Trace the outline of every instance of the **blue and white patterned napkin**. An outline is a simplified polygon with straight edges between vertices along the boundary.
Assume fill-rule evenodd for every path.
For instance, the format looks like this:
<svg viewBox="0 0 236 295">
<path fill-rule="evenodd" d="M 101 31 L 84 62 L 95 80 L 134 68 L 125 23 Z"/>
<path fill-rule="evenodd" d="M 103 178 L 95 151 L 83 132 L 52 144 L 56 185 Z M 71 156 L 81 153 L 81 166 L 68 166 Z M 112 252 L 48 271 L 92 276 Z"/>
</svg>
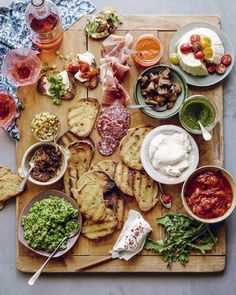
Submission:
<svg viewBox="0 0 236 295">
<path fill-rule="evenodd" d="M 14 48 L 32 47 L 32 43 L 29 37 L 29 31 L 25 22 L 25 10 L 30 0 L 16 0 L 11 4 L 9 8 L 0 7 L 0 66 L 2 65 L 3 59 L 7 51 Z M 86 0 L 53 0 L 58 7 L 62 21 L 62 23 L 64 30 L 68 29 L 71 25 L 81 18 L 81 16 L 88 14 L 94 11 L 95 7 L 90 1 Z M 8 83 L 6 79 L 0 71 L 0 90 L 4 89 L 5 90 L 10 92 L 14 96 L 16 103 L 18 107 L 18 114 L 19 112 L 21 103 L 16 95 L 16 88 Z M 14 139 L 19 140 L 19 132 L 15 122 L 11 122 L 13 123 L 6 129 L 9 133 Z"/>
</svg>

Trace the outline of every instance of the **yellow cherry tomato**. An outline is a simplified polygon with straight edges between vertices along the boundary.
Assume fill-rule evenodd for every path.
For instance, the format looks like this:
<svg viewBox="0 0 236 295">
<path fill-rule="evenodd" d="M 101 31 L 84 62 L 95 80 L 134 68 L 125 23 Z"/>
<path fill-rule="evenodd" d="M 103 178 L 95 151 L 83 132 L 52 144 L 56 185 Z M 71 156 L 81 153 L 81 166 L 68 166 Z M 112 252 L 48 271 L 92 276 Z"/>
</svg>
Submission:
<svg viewBox="0 0 236 295">
<path fill-rule="evenodd" d="M 169 58 L 171 63 L 174 65 L 178 65 L 179 63 L 179 59 L 178 54 L 172 54 Z"/>
<path fill-rule="evenodd" d="M 213 54 L 213 49 L 210 47 L 206 47 L 203 51 L 205 57 L 207 58 L 211 58 Z"/>
<path fill-rule="evenodd" d="M 211 45 L 211 39 L 210 38 L 206 36 L 202 36 L 200 42 L 201 46 L 203 49 L 207 47 L 210 47 Z"/>
</svg>

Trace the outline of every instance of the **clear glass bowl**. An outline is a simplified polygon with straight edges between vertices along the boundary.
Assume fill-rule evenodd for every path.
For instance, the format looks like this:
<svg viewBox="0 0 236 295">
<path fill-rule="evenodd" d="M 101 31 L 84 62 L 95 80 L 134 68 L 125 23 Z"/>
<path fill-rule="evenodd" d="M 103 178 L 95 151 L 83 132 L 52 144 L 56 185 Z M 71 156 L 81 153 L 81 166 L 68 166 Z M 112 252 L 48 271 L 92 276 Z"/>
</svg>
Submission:
<svg viewBox="0 0 236 295">
<path fill-rule="evenodd" d="M 160 49 L 160 51 L 158 55 L 153 59 L 146 59 L 142 58 L 142 56 L 137 54 L 133 54 L 132 56 L 135 62 L 139 65 L 143 67 L 150 67 L 157 64 L 160 60 L 163 54 L 164 50 L 163 46 L 160 40 L 155 36 L 151 34 L 143 34 L 138 38 L 133 47 L 134 50 L 137 50 L 137 46 L 139 42 L 145 39 L 151 39 L 159 45 Z"/>
<path fill-rule="evenodd" d="M 189 125 L 188 126 L 185 119 L 184 121 L 184 114 L 188 106 L 189 106 L 193 103 L 198 103 L 203 104 L 210 109 L 214 117 L 211 122 L 207 125 L 206 125 L 202 122 L 201 122 L 205 128 L 209 131 L 210 131 L 214 128 L 217 123 L 218 119 L 218 111 L 216 105 L 212 100 L 205 96 L 201 95 L 193 95 L 185 100 L 184 104 L 181 107 L 179 113 L 179 118 L 182 125 L 186 130 L 194 134 L 201 134 L 201 130 L 199 125 L 199 130 L 198 128 L 194 128 Z M 197 120 L 195 123 L 197 127 L 198 125 Z"/>
</svg>

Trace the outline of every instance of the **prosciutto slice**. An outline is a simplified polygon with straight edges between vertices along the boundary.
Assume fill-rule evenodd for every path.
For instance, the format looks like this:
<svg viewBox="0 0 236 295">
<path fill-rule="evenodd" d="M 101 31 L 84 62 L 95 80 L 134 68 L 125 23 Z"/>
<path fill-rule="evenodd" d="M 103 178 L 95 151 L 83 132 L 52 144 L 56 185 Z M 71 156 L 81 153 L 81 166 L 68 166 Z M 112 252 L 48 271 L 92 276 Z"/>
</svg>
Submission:
<svg viewBox="0 0 236 295">
<path fill-rule="evenodd" d="M 102 104 L 109 105 L 118 100 L 123 103 L 130 97 L 124 88 L 120 83 L 124 78 L 127 71 L 129 71 L 130 67 L 128 64 L 128 55 L 124 54 L 124 49 L 131 46 L 133 39 L 132 34 L 128 33 L 124 36 L 110 35 L 103 43 L 102 57 L 100 60 L 100 78 L 102 82 L 102 87 L 103 93 L 102 100 Z"/>
</svg>

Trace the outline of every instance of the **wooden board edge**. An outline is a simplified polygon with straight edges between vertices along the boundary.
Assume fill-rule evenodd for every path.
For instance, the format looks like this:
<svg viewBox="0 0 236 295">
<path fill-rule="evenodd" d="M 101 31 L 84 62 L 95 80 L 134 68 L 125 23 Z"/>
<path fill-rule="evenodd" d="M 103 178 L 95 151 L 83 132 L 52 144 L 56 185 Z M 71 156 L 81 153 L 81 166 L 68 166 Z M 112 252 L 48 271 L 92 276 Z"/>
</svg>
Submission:
<svg viewBox="0 0 236 295">
<path fill-rule="evenodd" d="M 142 256 L 137 257 L 133 260 L 128 262 L 121 260 L 113 260 L 104 264 L 87 270 L 80 273 L 166 273 L 170 274 L 177 273 L 217 273 L 225 271 L 225 263 L 226 259 L 225 255 L 219 255 L 217 256 L 191 256 L 188 264 L 184 266 L 178 263 L 173 263 L 172 269 L 168 269 L 165 262 L 158 256 L 156 256 L 156 263 L 152 256 L 142 258 Z M 101 256 L 95 256 L 91 257 L 87 256 L 83 257 L 79 256 L 77 257 L 70 257 L 68 264 L 62 258 L 58 263 L 60 264 L 51 264 L 43 271 L 46 273 L 76 273 L 76 268 L 80 267 L 96 260 L 101 259 Z M 16 263 L 17 270 L 27 273 L 35 272 L 41 265 L 45 259 L 41 260 L 41 256 L 37 261 L 36 265 L 32 266 L 30 257 L 18 257 Z"/>
<path fill-rule="evenodd" d="M 220 27 L 221 21 L 221 17 L 218 15 L 203 15 L 205 14 L 199 15 L 195 14 L 191 15 L 183 14 L 137 14 L 118 14 L 123 20 L 123 24 L 118 27 L 115 32 L 127 30 L 137 30 L 137 27 L 142 27 L 143 22 L 141 20 L 141 24 L 137 26 L 138 25 L 134 23 L 138 20 L 136 19 L 146 17 L 145 24 L 145 30 L 152 30 L 154 29 L 167 31 L 170 30 L 176 30 L 180 27 L 188 23 L 193 22 L 199 22 L 201 17 L 201 21 L 209 23 L 218 27 Z M 81 19 L 70 27 L 69 30 L 77 30 L 84 31 L 85 26 L 86 22 L 88 16 L 82 16 Z M 153 25 L 153 19 L 158 17 L 159 19 L 158 24 Z M 168 18 L 168 25 L 166 28 L 166 22 L 165 18 Z"/>
</svg>

